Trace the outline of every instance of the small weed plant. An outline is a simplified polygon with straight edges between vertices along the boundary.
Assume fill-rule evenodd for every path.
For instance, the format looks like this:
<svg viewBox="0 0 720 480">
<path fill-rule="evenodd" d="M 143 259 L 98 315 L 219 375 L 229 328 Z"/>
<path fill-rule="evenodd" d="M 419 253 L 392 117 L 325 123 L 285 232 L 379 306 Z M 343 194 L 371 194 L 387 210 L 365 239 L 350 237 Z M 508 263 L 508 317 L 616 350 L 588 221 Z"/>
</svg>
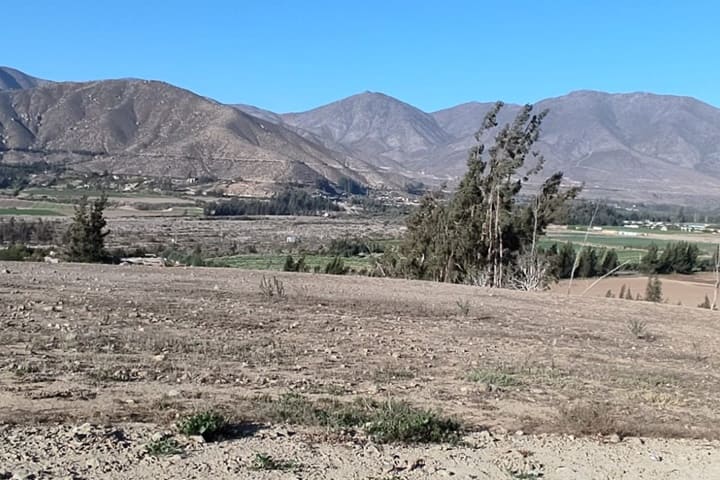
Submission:
<svg viewBox="0 0 720 480">
<path fill-rule="evenodd" d="M 164 436 L 162 437 L 151 441 L 146 445 L 145 449 L 147 453 L 153 456 L 159 456 L 181 454 L 184 450 L 177 440 L 171 436 Z"/>
<path fill-rule="evenodd" d="M 365 431 L 376 441 L 380 443 L 442 443 L 446 442 L 453 443 L 459 440 L 460 424 L 454 420 L 441 417 L 434 411 L 418 409 L 404 402 L 389 401 L 381 404 L 372 413 L 370 421 L 365 427 Z"/>
<path fill-rule="evenodd" d="M 299 467 L 296 462 L 286 460 L 276 459 L 270 455 L 258 453 L 255 457 L 251 467 L 254 470 L 274 471 L 275 470 L 284 471 L 291 470 L 295 470 Z"/>
<path fill-rule="evenodd" d="M 627 324 L 627 327 L 629 331 L 635 338 L 640 339 L 649 339 L 650 337 L 647 327 L 647 325 L 645 321 L 638 319 L 630 319 Z"/>
<path fill-rule="evenodd" d="M 224 417 L 219 413 L 211 411 L 205 411 L 185 417 L 179 421 L 177 425 L 180 433 L 190 436 L 202 436 L 204 440 L 209 441 L 216 440 L 226 427 L 227 423 Z"/>
<path fill-rule="evenodd" d="M 483 383 L 500 387 L 506 387 L 517 386 L 522 384 L 521 380 L 517 378 L 515 374 L 508 372 L 496 370 L 474 369 L 468 376 L 468 380 L 474 382 Z"/>
<path fill-rule="evenodd" d="M 583 435 L 595 435 L 599 434 L 604 435 L 616 434 L 624 436 L 630 433 L 625 427 L 618 422 L 617 418 L 606 404 L 595 402 L 592 403 L 580 404 L 571 406 L 561 409 L 558 419 L 560 426 L 564 432 Z"/>
<path fill-rule="evenodd" d="M 469 315 L 470 311 L 470 302 L 467 300 L 458 299 L 460 300 L 457 300 L 456 304 L 461 315 L 466 317 Z"/>
<path fill-rule="evenodd" d="M 274 301 L 284 300 L 286 297 L 285 287 L 283 282 L 274 276 L 269 279 L 263 276 L 259 285 L 261 295 L 267 300 Z"/>
</svg>

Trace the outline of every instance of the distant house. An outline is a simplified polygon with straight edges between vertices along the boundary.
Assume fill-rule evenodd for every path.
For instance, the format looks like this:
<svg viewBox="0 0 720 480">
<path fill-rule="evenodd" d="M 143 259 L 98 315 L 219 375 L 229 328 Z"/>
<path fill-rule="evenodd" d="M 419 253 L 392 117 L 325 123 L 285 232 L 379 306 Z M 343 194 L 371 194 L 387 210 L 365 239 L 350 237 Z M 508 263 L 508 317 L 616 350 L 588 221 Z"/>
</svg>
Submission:
<svg viewBox="0 0 720 480">
<path fill-rule="evenodd" d="M 707 224 L 701 223 L 683 223 L 685 224 L 680 224 L 680 227 L 681 231 L 693 232 L 698 231 L 705 231 L 708 226 Z"/>
</svg>

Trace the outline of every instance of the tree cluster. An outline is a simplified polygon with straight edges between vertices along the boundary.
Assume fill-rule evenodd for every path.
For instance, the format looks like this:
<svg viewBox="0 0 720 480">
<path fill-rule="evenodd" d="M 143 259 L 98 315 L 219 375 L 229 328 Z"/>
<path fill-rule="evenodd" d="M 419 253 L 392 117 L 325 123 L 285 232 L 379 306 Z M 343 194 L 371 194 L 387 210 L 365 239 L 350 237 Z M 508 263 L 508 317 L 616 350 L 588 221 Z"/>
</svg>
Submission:
<svg viewBox="0 0 720 480">
<path fill-rule="evenodd" d="M 547 249 L 545 253 L 551 267 L 550 271 L 555 279 L 566 279 L 571 277 L 574 265 L 575 267 L 575 272 L 574 276 L 578 278 L 587 278 L 601 276 L 605 275 L 616 269 L 619 265 L 617 252 L 613 249 L 597 248 L 590 246 L 582 246 L 577 249 L 570 241 L 561 245 L 554 244 Z"/>
<path fill-rule="evenodd" d="M 268 200 L 235 198 L 225 201 L 213 202 L 204 207 L 205 215 L 212 216 L 272 215 L 315 215 L 319 212 L 332 211 L 337 211 L 341 208 L 332 200 L 322 197 L 313 196 L 303 190 L 289 189 L 274 195 Z"/>
<path fill-rule="evenodd" d="M 561 189 L 563 175 L 559 172 L 548 177 L 525 204 L 518 201 L 518 195 L 528 180 L 542 169 L 544 160 L 532 147 L 539 137 L 541 124 L 548 111 L 532 114 L 532 106 L 526 105 L 511 123 L 499 127 L 496 116 L 504 104 L 498 103 L 488 114 L 476 136 L 477 143 L 469 152 L 468 169 L 453 197 L 447 200 L 435 193 L 424 197 L 419 208 L 409 219 L 407 232 L 397 254 L 387 256 L 379 267 L 384 273 L 414 278 L 460 283 L 470 283 L 495 287 L 510 286 L 512 278 L 522 263 L 524 272 L 536 275 L 541 269 L 537 242 L 548 224 L 554 220 L 567 201 L 577 196 L 579 188 Z M 481 142 L 482 135 L 489 130 L 496 130 L 494 144 L 487 150 Z M 534 159 L 534 164 L 526 166 L 526 159 Z M 530 264 L 539 268 L 526 268 Z"/>
<path fill-rule="evenodd" d="M 58 232 L 58 226 L 57 222 L 45 221 L 41 218 L 34 221 L 26 221 L 21 218 L 10 217 L 9 219 L 0 218 L 0 244 L 49 244 L 56 243 Z"/>
<path fill-rule="evenodd" d="M 0 189 L 8 189 L 6 188 L 21 189 L 28 185 L 33 175 L 47 172 L 58 173 L 63 172 L 63 167 L 57 166 L 52 166 L 45 162 L 35 162 L 30 164 L 14 165 L 5 164 L 0 166 Z"/>
<path fill-rule="evenodd" d="M 346 257 L 350 257 L 375 253 L 380 253 L 384 252 L 384 248 L 380 243 L 371 242 L 358 238 L 336 238 L 331 240 L 330 244 L 324 248 L 324 253 L 337 256 Z"/>
<path fill-rule="evenodd" d="M 700 265 L 698 259 L 700 252 L 699 247 L 695 244 L 684 241 L 668 243 L 661 254 L 657 245 L 653 244 L 649 245 L 647 253 L 641 259 L 639 269 L 647 274 L 666 274 L 671 273 L 692 274 Z"/>
</svg>

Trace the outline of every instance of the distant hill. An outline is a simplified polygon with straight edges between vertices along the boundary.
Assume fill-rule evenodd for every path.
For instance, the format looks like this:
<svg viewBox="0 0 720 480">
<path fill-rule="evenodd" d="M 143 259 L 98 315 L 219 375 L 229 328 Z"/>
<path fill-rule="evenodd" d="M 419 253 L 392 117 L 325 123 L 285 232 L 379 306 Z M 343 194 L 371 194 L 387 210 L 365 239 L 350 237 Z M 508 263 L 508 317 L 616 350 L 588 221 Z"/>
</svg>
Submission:
<svg viewBox="0 0 720 480">
<path fill-rule="evenodd" d="M 138 80 L 108 80 L 83 83 L 49 83 L 31 88 L 0 91 L 0 153 L 4 162 L 44 160 L 67 164 L 74 169 L 154 176 L 190 177 L 208 175 L 224 179 L 271 183 L 284 182 L 304 182 L 312 184 L 322 176 L 336 183 L 344 175 L 363 183 L 376 184 L 383 180 L 374 167 L 353 160 L 303 138 L 291 130 L 162 82 Z M 348 167 L 351 162 L 358 170 Z"/>
<path fill-rule="evenodd" d="M 13 68 L 0 66 L 0 90 L 17 90 L 36 87 L 37 86 L 49 83 L 51 83 L 46 80 L 35 78 Z"/>
</svg>

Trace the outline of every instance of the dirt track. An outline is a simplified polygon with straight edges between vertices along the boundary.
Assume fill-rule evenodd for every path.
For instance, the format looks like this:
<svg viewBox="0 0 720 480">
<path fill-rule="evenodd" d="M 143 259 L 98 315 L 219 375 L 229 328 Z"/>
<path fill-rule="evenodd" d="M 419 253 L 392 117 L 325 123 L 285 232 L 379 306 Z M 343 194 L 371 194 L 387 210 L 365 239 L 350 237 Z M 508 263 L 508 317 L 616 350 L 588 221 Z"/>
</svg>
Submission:
<svg viewBox="0 0 720 480">
<path fill-rule="evenodd" d="M 258 286 L 262 273 L 222 269 L 186 269 L 5 263 L 0 270 L 0 314 L 0 421 L 15 426 L 0 427 L 0 468 L 15 473 L 33 457 L 30 469 L 57 468 L 45 478 L 54 478 L 75 464 L 78 478 L 175 478 L 190 467 L 197 477 L 236 478 L 276 478 L 274 473 L 248 471 L 249 455 L 262 451 L 296 459 L 304 470 L 281 478 L 390 478 L 386 464 L 423 458 L 426 467 L 394 472 L 406 478 L 437 478 L 452 470 L 460 478 L 511 478 L 502 459 L 515 458 L 525 471 L 545 474 L 545 478 L 717 478 L 720 474 L 717 442 L 720 432 L 718 313 L 688 307 L 502 291 L 420 282 L 298 274 L 279 274 L 289 298 L 278 302 L 265 300 Z M 379 447 L 367 442 L 332 443 L 298 426 L 289 438 L 280 425 L 246 438 L 194 447 L 183 457 L 156 460 L 140 452 L 152 433 L 170 428 L 179 414 L 212 406 L 251 421 L 253 397 L 295 392 L 311 397 L 402 399 L 458 417 L 468 426 L 470 447 Z M 600 402 L 629 438 L 638 435 L 689 437 L 698 440 L 613 440 L 606 436 L 580 440 L 545 434 L 580 433 L 561 415 L 568 407 L 587 402 Z M 110 435 L 82 433 L 78 447 L 62 439 L 84 422 L 111 426 Z M 488 378 L 513 378 L 508 386 L 470 380 L 471 373 Z M 642 339 L 628 332 L 631 321 L 647 321 Z M 120 429 L 128 435 L 127 445 L 114 433 Z M 90 467 L 84 466 L 88 455 L 94 459 Z"/>
</svg>

